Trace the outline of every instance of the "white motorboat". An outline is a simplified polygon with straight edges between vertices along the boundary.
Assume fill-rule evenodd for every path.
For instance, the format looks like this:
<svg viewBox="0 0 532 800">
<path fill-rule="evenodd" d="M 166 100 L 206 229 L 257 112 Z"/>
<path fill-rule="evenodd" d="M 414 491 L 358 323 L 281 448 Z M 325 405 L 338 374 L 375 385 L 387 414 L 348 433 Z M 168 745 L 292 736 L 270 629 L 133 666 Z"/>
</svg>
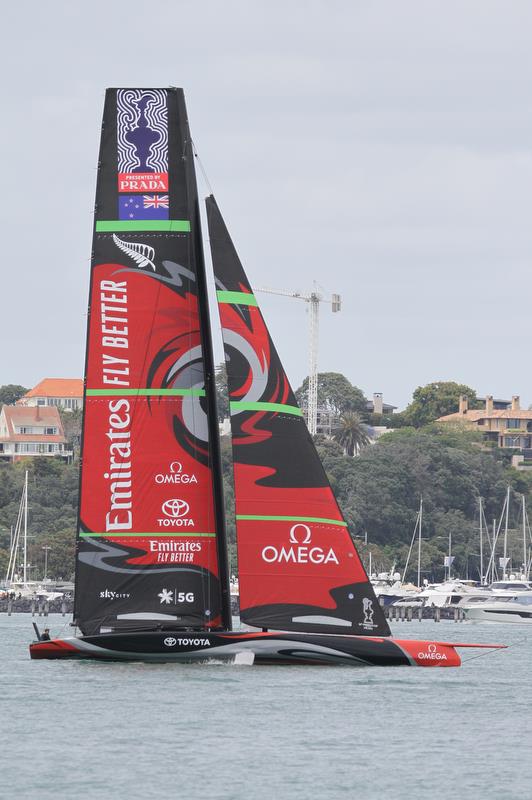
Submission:
<svg viewBox="0 0 532 800">
<path fill-rule="evenodd" d="M 388 573 L 380 573 L 376 576 L 372 576 L 370 580 L 376 595 L 379 600 L 380 604 L 385 606 L 393 604 L 397 601 L 415 597 L 419 594 L 419 589 L 411 583 L 406 584 L 402 582 L 400 573 L 394 572 Z"/>
<path fill-rule="evenodd" d="M 492 594 L 499 596 L 508 596 L 509 594 L 514 595 L 518 593 L 528 592 L 532 592 L 532 585 L 530 582 L 520 579 L 515 579 L 511 576 L 509 580 L 503 580 L 494 582 L 487 587 Z"/>
<path fill-rule="evenodd" d="M 477 622 L 498 622 L 528 624 L 532 624 L 532 591 L 514 594 L 498 595 L 486 598 L 471 598 L 467 604 L 461 605 L 465 619 Z"/>
<path fill-rule="evenodd" d="M 59 591 L 55 591 L 47 587 L 44 587 L 41 583 L 33 581 L 25 581 L 16 577 L 4 591 L 6 596 L 15 598 L 49 602 L 59 598 L 63 597 L 64 593 Z"/>
<path fill-rule="evenodd" d="M 485 597 L 487 593 L 485 589 L 484 590 L 471 584 L 471 582 L 465 582 L 458 580 L 450 580 L 442 583 L 428 584 L 418 595 L 418 597 L 424 599 L 426 606 L 433 606 L 442 607 L 452 605 L 456 605 L 466 597 L 476 596 Z"/>
</svg>

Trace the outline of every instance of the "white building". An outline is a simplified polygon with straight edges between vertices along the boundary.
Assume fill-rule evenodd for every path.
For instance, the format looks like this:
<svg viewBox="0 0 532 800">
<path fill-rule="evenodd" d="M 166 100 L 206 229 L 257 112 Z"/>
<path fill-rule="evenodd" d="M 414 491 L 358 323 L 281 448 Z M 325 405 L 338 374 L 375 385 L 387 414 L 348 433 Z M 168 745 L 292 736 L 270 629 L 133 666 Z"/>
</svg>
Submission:
<svg viewBox="0 0 532 800">
<path fill-rule="evenodd" d="M 73 453 L 68 448 L 59 413 L 57 407 L 47 407 L 33 406 L 29 407 L 4 405 L 0 414 L 0 460 L 17 461 L 25 457 L 46 456 L 59 456 L 66 459 L 72 458 Z"/>
</svg>

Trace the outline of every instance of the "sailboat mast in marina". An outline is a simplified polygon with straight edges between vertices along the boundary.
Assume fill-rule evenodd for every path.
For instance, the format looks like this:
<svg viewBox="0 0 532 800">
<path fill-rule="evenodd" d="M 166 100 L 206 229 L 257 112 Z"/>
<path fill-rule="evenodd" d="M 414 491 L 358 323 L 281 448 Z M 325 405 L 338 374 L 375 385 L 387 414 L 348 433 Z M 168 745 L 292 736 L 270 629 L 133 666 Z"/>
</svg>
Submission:
<svg viewBox="0 0 532 800">
<path fill-rule="evenodd" d="M 11 545 L 5 581 L 6 588 L 11 592 L 15 591 L 21 593 L 27 594 L 31 591 L 28 582 L 27 541 L 28 519 L 28 473 L 26 470 L 16 524 L 14 530 L 12 529 Z M 22 551 L 22 577 L 19 573 L 19 561 L 20 551 Z"/>
<path fill-rule="evenodd" d="M 248 629 L 231 631 L 226 529 L 209 308 L 193 153 L 183 91 L 172 89 L 111 89 L 106 92 L 98 175 L 89 304 L 74 621 L 80 635 L 31 643 L 32 658 L 99 658 L 117 660 L 201 661 L 212 657 L 270 663 L 454 666 L 461 664 L 455 644 L 393 639 L 323 468 L 249 282 L 213 195 L 207 198 L 208 225 L 229 386 L 234 473 L 241 618 Z"/>
</svg>

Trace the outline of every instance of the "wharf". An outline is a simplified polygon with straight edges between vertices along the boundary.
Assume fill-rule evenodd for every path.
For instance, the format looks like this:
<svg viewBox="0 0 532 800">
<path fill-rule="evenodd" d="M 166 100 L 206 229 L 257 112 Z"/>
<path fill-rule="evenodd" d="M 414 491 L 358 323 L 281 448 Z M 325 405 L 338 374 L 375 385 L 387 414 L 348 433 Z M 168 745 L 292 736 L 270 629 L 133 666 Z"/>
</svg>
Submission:
<svg viewBox="0 0 532 800">
<path fill-rule="evenodd" d="M 73 612 L 73 600 L 71 597 L 61 598 L 61 597 L 48 601 L 27 597 L 16 597 L 13 599 L 0 599 L 0 613 L 6 613 L 10 615 L 13 613 L 31 613 L 32 616 L 48 616 L 49 613 L 59 613 L 64 616 Z"/>
<path fill-rule="evenodd" d="M 408 622 L 425 620 L 429 619 L 438 622 L 441 620 L 450 620 L 456 622 L 460 622 L 464 621 L 465 617 L 463 609 L 455 605 L 445 606 L 426 606 L 421 608 L 405 607 L 395 607 L 392 605 L 382 607 L 385 617 L 389 620 Z"/>
<path fill-rule="evenodd" d="M 72 597 L 58 598 L 48 601 L 32 598 L 23 597 L 11 599 L 0 599 L 0 613 L 29 613 L 33 616 L 46 616 L 50 613 L 69 615 L 73 613 L 73 601 Z M 418 621 L 429 619 L 438 622 L 442 620 L 450 620 L 461 623 L 464 619 L 464 613 L 462 609 L 455 605 L 453 606 L 429 606 L 421 608 L 384 606 L 383 611 L 388 620 L 407 622 Z M 232 608 L 233 614 L 238 614 L 237 598 L 232 597 Z"/>
</svg>

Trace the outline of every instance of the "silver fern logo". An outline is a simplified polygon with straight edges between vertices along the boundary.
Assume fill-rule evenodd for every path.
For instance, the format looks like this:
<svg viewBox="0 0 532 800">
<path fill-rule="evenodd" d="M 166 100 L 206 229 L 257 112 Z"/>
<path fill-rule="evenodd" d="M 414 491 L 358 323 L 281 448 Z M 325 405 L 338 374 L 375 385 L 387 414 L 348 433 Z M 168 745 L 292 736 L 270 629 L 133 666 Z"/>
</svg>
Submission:
<svg viewBox="0 0 532 800">
<path fill-rule="evenodd" d="M 121 239 L 113 233 L 113 241 L 120 250 L 133 259 L 139 268 L 151 267 L 155 273 L 156 269 L 155 265 L 153 261 L 155 254 L 154 248 L 143 243 L 135 242 L 128 242 Z"/>
</svg>

